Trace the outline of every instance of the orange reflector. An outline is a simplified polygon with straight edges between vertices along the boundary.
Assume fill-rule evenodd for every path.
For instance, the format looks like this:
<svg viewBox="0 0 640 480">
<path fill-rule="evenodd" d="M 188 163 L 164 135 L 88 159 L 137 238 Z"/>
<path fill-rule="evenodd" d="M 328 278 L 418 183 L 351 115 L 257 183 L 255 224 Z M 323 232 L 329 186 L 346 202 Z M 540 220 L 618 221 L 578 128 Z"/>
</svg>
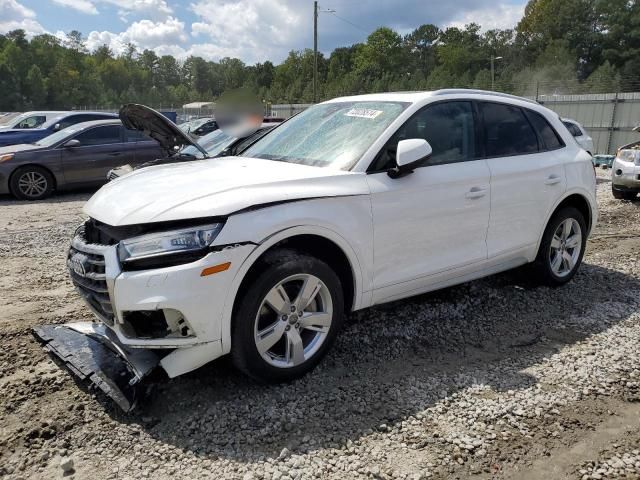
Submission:
<svg viewBox="0 0 640 480">
<path fill-rule="evenodd" d="M 226 263 L 210 267 L 203 269 L 203 270 L 200 275 L 202 277 L 214 274 L 225 271 L 229 269 L 231 265 L 231 261 Z"/>
</svg>

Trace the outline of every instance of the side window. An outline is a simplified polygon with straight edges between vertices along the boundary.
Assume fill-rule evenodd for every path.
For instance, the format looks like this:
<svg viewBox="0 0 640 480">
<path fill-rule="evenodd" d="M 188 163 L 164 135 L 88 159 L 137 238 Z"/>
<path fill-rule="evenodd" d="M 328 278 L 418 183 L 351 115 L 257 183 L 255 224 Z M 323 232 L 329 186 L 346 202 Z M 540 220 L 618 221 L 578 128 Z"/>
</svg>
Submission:
<svg viewBox="0 0 640 480">
<path fill-rule="evenodd" d="M 153 139 L 145 134 L 143 131 L 135 130 L 125 129 L 125 133 L 126 141 L 128 142 L 149 141 L 153 141 Z"/>
<path fill-rule="evenodd" d="M 72 115 L 61 120 L 57 123 L 60 125 L 59 130 L 61 130 L 70 126 L 81 122 L 86 120 L 81 119 L 84 116 L 78 115 Z"/>
<path fill-rule="evenodd" d="M 484 136 L 483 141 L 485 148 L 485 153 L 487 157 L 509 156 L 534 153 L 539 151 L 538 139 L 531 125 L 520 108 L 504 104 L 483 102 L 479 104 L 483 115 L 484 123 Z"/>
<path fill-rule="evenodd" d="M 564 144 L 557 133 L 544 117 L 536 112 L 530 110 L 524 109 L 525 113 L 531 124 L 537 132 L 538 136 L 544 143 L 545 150 L 554 150 L 563 147 Z"/>
<path fill-rule="evenodd" d="M 563 122 L 569 131 L 572 135 L 572 136 L 577 137 L 582 135 L 582 133 L 579 127 L 575 124 L 571 122 Z"/>
<path fill-rule="evenodd" d="M 36 128 L 43 124 L 46 120 L 46 116 L 33 116 L 25 118 L 17 124 L 15 128 L 22 129 L 29 129 Z"/>
<path fill-rule="evenodd" d="M 100 126 L 93 128 L 78 135 L 74 138 L 80 141 L 80 146 L 103 145 L 108 144 L 121 143 L 120 126 L 116 125 L 110 125 L 108 126 Z"/>
<path fill-rule="evenodd" d="M 433 150 L 432 156 L 425 162 L 424 166 L 466 161 L 476 158 L 473 108 L 471 102 L 465 101 L 450 101 L 427 106 L 412 117 L 395 133 L 383 148 L 371 165 L 368 171 L 383 171 L 392 168 L 396 165 L 396 154 L 398 142 L 405 139 L 422 138 L 429 142 Z"/>
</svg>

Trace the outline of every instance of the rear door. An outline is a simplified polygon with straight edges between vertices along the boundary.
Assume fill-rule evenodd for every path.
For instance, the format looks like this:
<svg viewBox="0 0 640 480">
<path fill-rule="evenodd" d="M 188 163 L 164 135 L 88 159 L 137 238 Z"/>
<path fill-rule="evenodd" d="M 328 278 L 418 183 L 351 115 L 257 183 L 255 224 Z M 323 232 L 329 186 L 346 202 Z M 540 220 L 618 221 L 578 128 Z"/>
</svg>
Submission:
<svg viewBox="0 0 640 480">
<path fill-rule="evenodd" d="M 491 174 L 491 211 L 487 241 L 489 258 L 516 253 L 526 248 L 535 246 L 543 229 L 547 214 L 566 190 L 566 180 L 560 152 L 564 145 L 561 139 L 542 115 L 531 110 L 508 104 L 489 102 L 479 102 L 479 108 L 483 122 L 482 144 Z"/>
<path fill-rule="evenodd" d="M 60 146 L 65 178 L 68 183 L 79 184 L 97 184 L 106 182 L 106 175 L 109 170 L 118 166 L 129 163 L 133 160 L 133 147 L 124 142 L 122 125 L 101 125 L 87 129 L 73 138 L 80 142 L 79 146 L 73 147 Z"/>
</svg>

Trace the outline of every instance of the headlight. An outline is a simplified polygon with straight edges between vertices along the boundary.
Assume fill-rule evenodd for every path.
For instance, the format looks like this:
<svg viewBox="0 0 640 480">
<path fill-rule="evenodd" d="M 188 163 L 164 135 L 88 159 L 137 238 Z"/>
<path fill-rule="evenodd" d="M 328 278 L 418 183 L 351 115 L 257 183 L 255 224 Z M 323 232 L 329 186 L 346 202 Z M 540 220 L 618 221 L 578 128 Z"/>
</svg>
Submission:
<svg viewBox="0 0 640 480">
<path fill-rule="evenodd" d="M 130 264 L 145 268 L 155 268 L 193 261 L 204 256 L 222 228 L 222 223 L 214 224 L 148 234 L 123 240 L 119 244 L 119 258 L 125 265 Z"/>
<path fill-rule="evenodd" d="M 0 163 L 11 160 L 14 156 L 14 153 L 12 153 L 8 154 L 0 155 Z"/>
</svg>

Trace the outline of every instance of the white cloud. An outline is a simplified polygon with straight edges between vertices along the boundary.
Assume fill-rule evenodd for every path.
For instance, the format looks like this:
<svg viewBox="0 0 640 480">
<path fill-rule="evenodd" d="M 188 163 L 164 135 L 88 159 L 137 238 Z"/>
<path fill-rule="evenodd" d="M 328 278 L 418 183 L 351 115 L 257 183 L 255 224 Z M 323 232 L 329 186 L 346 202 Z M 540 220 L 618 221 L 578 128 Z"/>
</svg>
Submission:
<svg viewBox="0 0 640 480">
<path fill-rule="evenodd" d="M 490 5 L 484 8 L 473 10 L 466 10 L 460 15 L 455 17 L 453 21 L 448 24 L 448 26 L 462 27 L 467 24 L 474 23 L 481 25 L 483 31 L 494 29 L 507 29 L 514 28 L 523 16 L 525 5 L 509 4 Z"/>
<path fill-rule="evenodd" d="M 191 5 L 191 9 L 201 20 L 192 24 L 192 33 L 194 37 L 205 37 L 204 43 L 193 45 L 192 50 L 198 54 L 206 54 L 208 58 L 220 58 L 226 56 L 238 57 L 249 63 L 282 59 L 288 50 L 300 47 L 300 32 L 307 30 L 301 27 L 305 24 L 299 4 L 293 5 L 288 2 L 275 2 L 271 0 L 240 0 L 236 2 L 201 0 Z"/>
<path fill-rule="evenodd" d="M 99 13 L 95 5 L 91 1 L 87 0 L 51 0 L 56 4 L 74 9 L 82 13 L 95 15 Z"/>
<path fill-rule="evenodd" d="M 169 17 L 164 21 L 155 22 L 147 19 L 132 23 L 124 32 L 116 33 L 105 31 L 100 32 L 96 31 L 91 32 L 87 38 L 86 44 L 89 49 L 93 50 L 104 44 L 108 45 L 114 52 L 119 53 L 124 52 L 128 43 L 134 44 L 141 50 L 146 49 L 150 49 L 167 52 L 170 50 L 178 51 L 170 46 L 187 43 L 188 37 L 185 31 L 185 24 L 174 17 Z"/>
<path fill-rule="evenodd" d="M 0 0 L 0 33 L 5 33 L 12 30 L 21 29 L 25 30 L 28 36 L 44 33 L 45 29 L 35 20 L 36 16 L 35 12 L 21 4 L 16 0 Z"/>
<path fill-rule="evenodd" d="M 168 5 L 167 0 L 51 0 L 53 3 L 74 9 L 82 13 L 89 14 L 98 14 L 98 4 L 108 5 L 113 6 L 118 8 L 118 14 L 122 20 L 127 21 L 127 17 L 131 14 L 143 15 L 155 19 L 165 19 L 173 13 L 172 8 Z"/>
</svg>

